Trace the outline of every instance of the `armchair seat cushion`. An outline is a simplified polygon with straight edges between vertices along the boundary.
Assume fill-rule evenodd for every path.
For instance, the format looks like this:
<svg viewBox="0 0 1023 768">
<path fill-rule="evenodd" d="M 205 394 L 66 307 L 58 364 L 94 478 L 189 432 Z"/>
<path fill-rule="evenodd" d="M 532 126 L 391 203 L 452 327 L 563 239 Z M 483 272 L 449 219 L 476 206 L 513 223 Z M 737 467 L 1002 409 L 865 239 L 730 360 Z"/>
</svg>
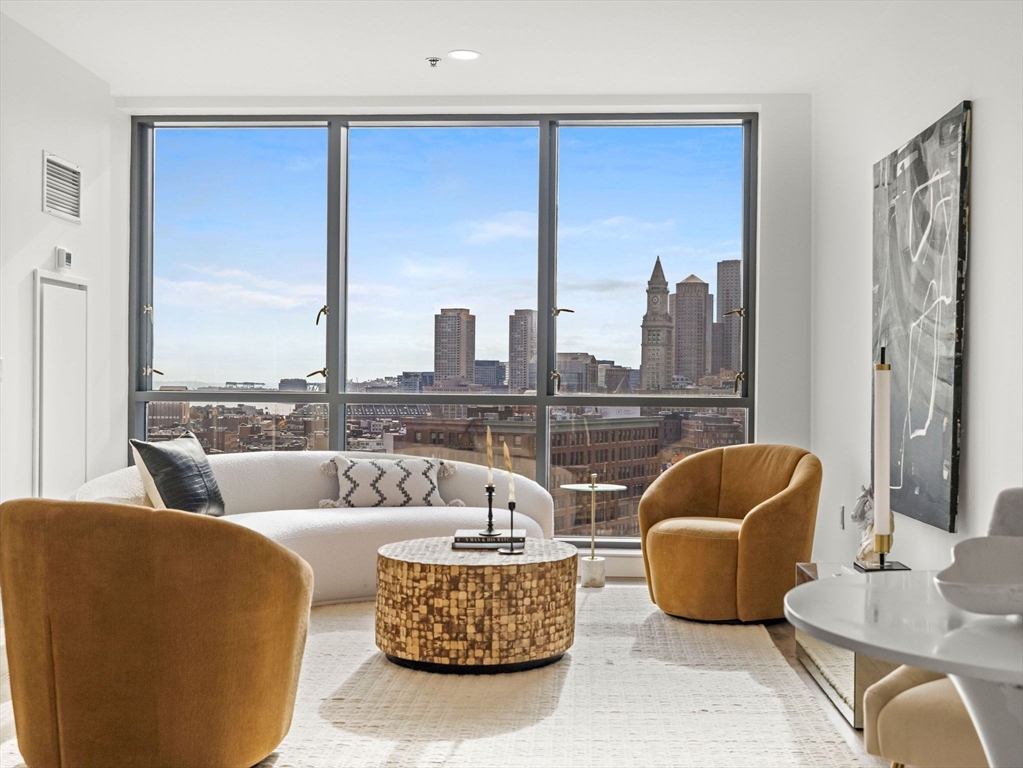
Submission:
<svg viewBox="0 0 1023 768">
<path fill-rule="evenodd" d="M 741 519 L 710 517 L 693 517 L 669 518 L 661 521 L 652 526 L 648 535 L 661 536 L 676 536 L 715 539 L 731 539 L 737 543 L 742 521 Z"/>
<path fill-rule="evenodd" d="M 987 762 L 970 717 L 951 680 L 945 678 L 917 686 L 895 697 L 878 715 L 878 730 L 882 753 L 909 765 L 939 768 L 986 768 Z"/>
<path fill-rule="evenodd" d="M 867 751 L 891 761 L 924 768 L 984 768 L 988 765 L 978 736 L 966 708 L 952 682 L 943 675 L 903 665 L 867 689 L 864 699 L 865 728 L 864 733 Z"/>
<path fill-rule="evenodd" d="M 653 525 L 647 534 L 646 543 L 655 603 L 668 614 L 714 621 L 733 620 L 737 618 L 735 599 L 739 533 L 742 521 L 736 518 L 695 517 L 667 518 Z M 687 585 L 684 589 L 675 588 L 681 584 Z"/>
</svg>

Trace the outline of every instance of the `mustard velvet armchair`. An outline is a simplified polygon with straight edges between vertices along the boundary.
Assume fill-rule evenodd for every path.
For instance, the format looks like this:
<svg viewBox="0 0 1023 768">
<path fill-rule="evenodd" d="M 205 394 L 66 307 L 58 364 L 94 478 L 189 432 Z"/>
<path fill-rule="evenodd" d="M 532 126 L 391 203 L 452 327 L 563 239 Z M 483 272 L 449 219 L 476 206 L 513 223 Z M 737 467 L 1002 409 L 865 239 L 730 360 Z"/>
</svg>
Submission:
<svg viewBox="0 0 1023 768">
<path fill-rule="evenodd" d="M 642 496 L 639 507 L 642 550 L 651 599 L 666 613 L 679 617 L 708 621 L 759 621 L 784 617 L 783 596 L 795 584 L 795 563 L 810 560 L 822 474 L 821 463 L 812 453 L 788 445 L 755 444 L 706 450 L 686 458 L 660 475 Z"/>
<path fill-rule="evenodd" d="M 253 766 L 272 752 L 290 728 L 312 596 L 312 571 L 303 560 L 265 537 L 225 520 L 182 512 L 99 503 L 25 499 L 0 504 L 0 579 L 15 726 L 21 753 L 29 767 L 187 766 L 191 768 Z"/>
</svg>

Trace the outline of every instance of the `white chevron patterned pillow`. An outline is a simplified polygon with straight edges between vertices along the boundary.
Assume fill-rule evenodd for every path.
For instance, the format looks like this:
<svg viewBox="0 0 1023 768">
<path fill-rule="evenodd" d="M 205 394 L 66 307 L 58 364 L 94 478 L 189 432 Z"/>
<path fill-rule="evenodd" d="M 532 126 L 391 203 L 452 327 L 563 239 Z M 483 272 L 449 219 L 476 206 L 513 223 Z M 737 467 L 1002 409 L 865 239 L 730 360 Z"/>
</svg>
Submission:
<svg viewBox="0 0 1023 768">
<path fill-rule="evenodd" d="M 439 492 L 438 479 L 454 468 L 436 459 L 416 457 L 398 459 L 350 458 L 338 454 L 323 465 L 323 471 L 337 475 L 339 486 L 339 495 L 336 500 L 328 499 L 320 501 L 320 508 L 342 507 L 447 506 Z"/>
</svg>

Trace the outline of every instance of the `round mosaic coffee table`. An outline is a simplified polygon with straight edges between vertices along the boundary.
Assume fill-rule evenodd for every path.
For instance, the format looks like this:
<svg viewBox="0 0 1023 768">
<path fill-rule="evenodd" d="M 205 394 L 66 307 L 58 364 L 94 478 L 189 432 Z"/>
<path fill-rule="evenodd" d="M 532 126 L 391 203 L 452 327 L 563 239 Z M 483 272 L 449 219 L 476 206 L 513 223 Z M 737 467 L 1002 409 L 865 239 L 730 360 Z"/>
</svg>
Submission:
<svg viewBox="0 0 1023 768">
<path fill-rule="evenodd" d="M 574 546 L 551 540 L 527 538 L 524 555 L 506 556 L 491 550 L 453 550 L 450 537 L 411 540 L 382 546 L 377 555 L 376 643 L 392 663 L 425 671 L 470 674 L 492 674 L 525 670 L 552 663 L 560 659 L 574 642 L 576 577 L 578 551 Z"/>
</svg>

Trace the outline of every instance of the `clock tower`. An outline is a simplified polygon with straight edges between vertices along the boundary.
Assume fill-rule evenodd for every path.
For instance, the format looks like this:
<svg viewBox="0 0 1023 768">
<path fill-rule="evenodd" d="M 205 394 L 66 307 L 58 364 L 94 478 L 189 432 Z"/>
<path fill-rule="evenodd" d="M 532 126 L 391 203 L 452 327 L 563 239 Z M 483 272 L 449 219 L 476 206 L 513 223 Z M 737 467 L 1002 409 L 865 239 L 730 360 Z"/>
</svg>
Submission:
<svg viewBox="0 0 1023 768">
<path fill-rule="evenodd" d="M 658 256 L 647 288 L 647 309 L 642 321 L 641 362 L 641 380 L 640 389 L 647 392 L 652 391 L 667 390 L 671 388 L 673 365 L 673 340 L 674 324 L 669 311 L 669 288 Z"/>
</svg>

